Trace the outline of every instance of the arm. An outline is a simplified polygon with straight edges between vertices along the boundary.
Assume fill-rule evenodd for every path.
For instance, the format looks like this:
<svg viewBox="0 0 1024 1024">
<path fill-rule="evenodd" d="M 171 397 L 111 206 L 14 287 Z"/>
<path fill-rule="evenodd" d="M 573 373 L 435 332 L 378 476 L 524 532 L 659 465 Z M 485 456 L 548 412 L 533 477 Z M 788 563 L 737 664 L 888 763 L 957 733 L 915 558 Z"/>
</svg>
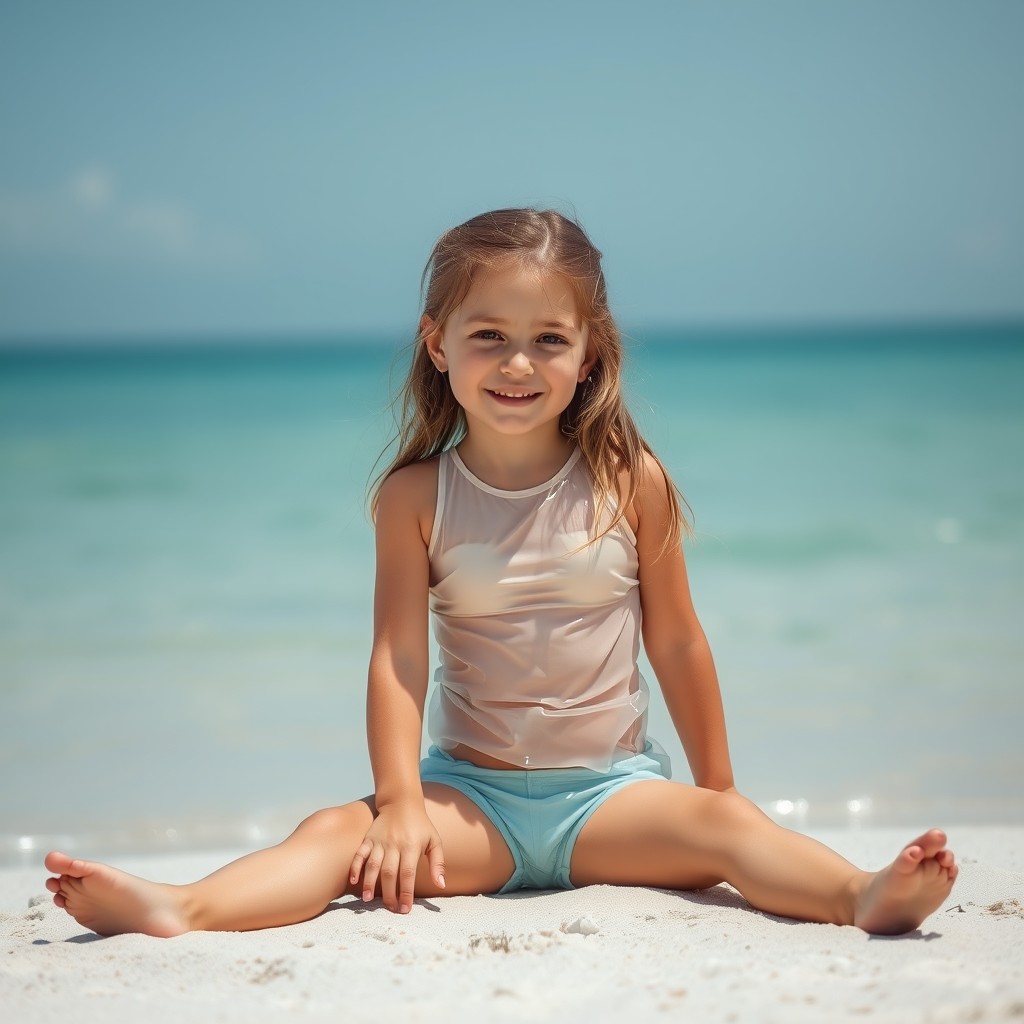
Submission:
<svg viewBox="0 0 1024 1024">
<path fill-rule="evenodd" d="M 665 543 L 670 529 L 668 483 L 659 464 L 649 456 L 634 508 L 635 514 L 644 646 L 662 690 L 670 714 L 685 751 L 696 786 L 723 791 L 734 787 L 721 694 L 710 649 L 692 604 L 681 543 L 675 536 Z"/>
<path fill-rule="evenodd" d="M 406 467 L 387 480 L 381 491 L 376 524 L 376 573 L 373 646 L 370 660 L 367 699 L 367 731 L 369 752 L 374 778 L 377 815 L 353 860 L 349 878 L 354 885 L 363 874 L 363 900 L 371 899 L 379 876 L 383 900 L 390 909 L 405 912 L 412 906 L 416 871 L 420 858 L 426 853 L 435 883 L 444 888 L 444 867 L 440 838 L 426 814 L 419 771 L 423 710 L 428 677 L 427 608 L 429 569 L 423 530 L 424 508 L 432 513 L 437 471 L 432 464 Z"/>
</svg>

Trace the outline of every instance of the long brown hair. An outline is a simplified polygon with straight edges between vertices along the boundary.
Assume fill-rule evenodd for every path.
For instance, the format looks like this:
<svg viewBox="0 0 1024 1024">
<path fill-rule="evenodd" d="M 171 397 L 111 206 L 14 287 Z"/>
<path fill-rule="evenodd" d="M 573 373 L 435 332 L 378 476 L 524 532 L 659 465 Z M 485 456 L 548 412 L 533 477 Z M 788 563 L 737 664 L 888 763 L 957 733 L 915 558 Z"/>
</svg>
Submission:
<svg viewBox="0 0 1024 1024">
<path fill-rule="evenodd" d="M 616 526 L 638 493 L 645 454 L 653 457 L 667 477 L 673 537 L 689 527 L 683 514 L 683 498 L 639 431 L 625 404 L 621 390 L 623 347 L 621 334 L 609 309 L 600 253 L 578 223 L 552 210 L 504 209 L 481 214 L 444 233 L 434 246 L 422 276 L 423 311 L 441 331 L 450 315 L 459 307 L 479 273 L 516 263 L 563 276 L 572 283 L 579 313 L 588 327 L 588 342 L 598 356 L 588 379 L 578 385 L 574 396 L 559 420 L 563 433 L 575 439 L 593 477 L 599 511 L 613 499 L 617 507 L 604 533 Z M 466 419 L 450 388 L 447 377 L 433 365 L 421 331 L 417 331 L 407 377 L 396 399 L 398 432 L 387 448 L 397 445 L 396 455 L 371 486 L 371 512 L 375 514 L 381 485 L 391 474 L 409 464 L 429 459 L 457 443 L 465 435 Z M 618 481 L 623 470 L 628 483 L 623 494 Z"/>
</svg>

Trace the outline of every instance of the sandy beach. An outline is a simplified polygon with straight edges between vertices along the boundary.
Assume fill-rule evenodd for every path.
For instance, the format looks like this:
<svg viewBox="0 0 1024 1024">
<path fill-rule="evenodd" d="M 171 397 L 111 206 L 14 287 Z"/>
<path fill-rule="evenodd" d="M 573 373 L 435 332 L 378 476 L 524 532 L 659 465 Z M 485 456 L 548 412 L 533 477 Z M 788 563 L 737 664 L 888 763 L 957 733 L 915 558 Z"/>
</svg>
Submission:
<svg viewBox="0 0 1024 1024">
<path fill-rule="evenodd" d="M 166 941 L 142 936 L 95 937 L 53 906 L 43 886 L 44 869 L 20 868 L 0 872 L 0 997 L 6 1021 L 148 1021 L 270 1021 L 291 1010 L 308 1020 L 467 1022 L 516 1020 L 617 1022 L 630 1017 L 710 1021 L 996 1021 L 1024 1019 L 1024 827 L 972 826 L 947 830 L 963 869 L 950 900 L 917 931 L 899 938 L 873 938 L 853 928 L 795 923 L 755 912 L 728 886 L 692 893 L 598 886 L 569 892 L 525 892 L 502 897 L 459 897 L 418 901 L 409 917 L 395 917 L 380 905 L 340 899 L 313 921 L 258 933 L 195 933 Z M 864 867 L 879 867 L 914 833 L 908 829 L 819 830 L 812 833 Z M 202 876 L 236 854 L 206 852 L 118 860 L 129 871 L 175 883 Z"/>
</svg>

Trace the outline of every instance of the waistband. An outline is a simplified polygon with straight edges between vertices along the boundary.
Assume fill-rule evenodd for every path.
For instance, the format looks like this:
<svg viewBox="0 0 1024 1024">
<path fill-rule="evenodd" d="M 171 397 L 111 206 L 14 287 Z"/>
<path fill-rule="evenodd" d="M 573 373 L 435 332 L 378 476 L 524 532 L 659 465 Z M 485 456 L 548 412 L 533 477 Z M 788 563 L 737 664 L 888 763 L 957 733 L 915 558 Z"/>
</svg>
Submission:
<svg viewBox="0 0 1024 1024">
<path fill-rule="evenodd" d="M 427 753 L 428 759 L 440 759 L 456 770 L 462 770 L 480 779 L 488 779 L 494 782 L 529 779 L 532 786 L 543 786 L 549 784 L 554 787 L 593 782 L 600 779 L 626 776 L 642 770 L 653 771 L 667 779 L 671 777 L 671 765 L 669 757 L 657 743 L 648 739 L 643 752 L 632 754 L 624 752 L 623 758 L 617 758 L 606 773 L 580 767 L 524 769 L 517 768 L 501 769 L 482 767 L 468 761 L 456 759 L 446 751 L 432 744 Z"/>
</svg>

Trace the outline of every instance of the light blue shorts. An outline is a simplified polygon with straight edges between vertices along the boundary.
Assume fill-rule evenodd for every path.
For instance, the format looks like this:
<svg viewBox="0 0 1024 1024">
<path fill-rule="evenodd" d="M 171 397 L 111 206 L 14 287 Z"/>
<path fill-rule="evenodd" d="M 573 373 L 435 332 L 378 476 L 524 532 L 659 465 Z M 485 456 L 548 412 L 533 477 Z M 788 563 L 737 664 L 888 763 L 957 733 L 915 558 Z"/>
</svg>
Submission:
<svg viewBox="0 0 1024 1024">
<path fill-rule="evenodd" d="M 646 751 L 614 763 L 607 773 L 581 768 L 516 770 L 488 769 L 455 758 L 433 745 L 421 763 L 421 780 L 446 785 L 468 796 L 487 816 L 504 838 L 514 859 L 515 871 L 499 892 L 504 893 L 523 888 L 548 889 L 571 889 L 570 862 L 578 835 L 595 810 L 616 791 L 636 781 L 668 779 L 670 772 L 668 758 L 648 745 Z"/>
</svg>

